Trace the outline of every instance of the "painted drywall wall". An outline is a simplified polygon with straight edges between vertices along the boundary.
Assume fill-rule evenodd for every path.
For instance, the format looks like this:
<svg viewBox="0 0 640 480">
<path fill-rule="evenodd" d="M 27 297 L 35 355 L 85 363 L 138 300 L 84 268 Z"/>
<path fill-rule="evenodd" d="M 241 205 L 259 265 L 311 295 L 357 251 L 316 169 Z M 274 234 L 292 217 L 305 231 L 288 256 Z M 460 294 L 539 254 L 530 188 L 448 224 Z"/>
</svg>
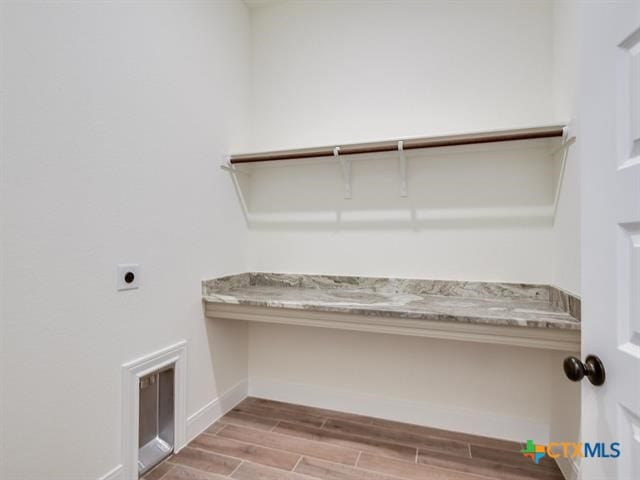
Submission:
<svg viewBox="0 0 640 480">
<path fill-rule="evenodd" d="M 200 301 L 200 279 L 244 270 L 245 225 L 231 185 L 215 160 L 242 141 L 246 131 L 249 36 L 249 14 L 242 1 L 188 2 L 1 2 L 2 106 L 1 114 L 2 312 L 2 469 L 0 477 L 7 480 L 83 480 L 100 478 L 121 462 L 121 364 L 184 339 L 188 341 L 187 411 L 190 416 L 247 376 L 247 335 L 245 324 L 205 320 Z M 141 263 L 141 288 L 135 291 L 115 292 L 116 263 Z"/>
<path fill-rule="evenodd" d="M 248 178 L 242 179 L 250 226 L 247 260 L 250 270 L 418 278 L 549 283 L 551 276 L 551 206 L 553 202 L 552 162 L 547 141 L 526 146 L 509 144 L 407 153 L 409 197 L 401 198 L 398 160 L 388 155 L 354 160 L 352 185 L 353 199 L 344 200 L 344 186 L 338 164 L 323 162 L 291 166 L 255 168 Z"/>
<path fill-rule="evenodd" d="M 441 0 L 425 2 L 400 1 L 388 2 L 285 2 L 252 10 L 252 125 L 251 148 L 262 149 L 331 144 L 532 124 L 552 121 L 552 2 L 452 2 Z"/>
<path fill-rule="evenodd" d="M 580 138 L 578 126 L 579 120 L 576 98 L 578 75 L 577 71 L 579 51 L 577 24 L 577 2 L 570 0 L 554 2 L 554 22 L 553 26 L 554 44 L 553 66 L 554 78 L 554 106 L 557 117 L 571 119 L 569 135 L 575 135 L 577 140 L 567 151 L 565 170 L 560 192 L 552 239 L 552 284 L 576 295 L 581 294 L 580 229 L 580 158 L 578 154 Z M 555 353 L 552 359 L 552 376 L 551 427 L 550 434 L 552 441 L 580 441 L 580 385 L 567 380 L 561 368 L 565 355 Z M 558 464 L 568 480 L 577 479 L 579 465 L 575 459 L 559 459 Z M 563 154 L 558 154 L 554 160 L 559 169 Z M 579 352 L 573 355 L 581 356 Z"/>
<path fill-rule="evenodd" d="M 503 346 L 294 326 L 256 324 L 250 326 L 249 368 L 250 372 L 250 393 L 296 403 L 303 403 L 443 428 L 522 441 L 523 438 L 536 438 L 540 441 L 547 441 L 549 432 L 551 386 L 550 377 L 552 354 L 540 350 Z M 522 374 L 530 370 L 530 365 L 536 365 L 536 375 Z"/>
<path fill-rule="evenodd" d="M 366 4 L 353 2 L 286 2 L 252 10 L 252 120 L 251 147 L 260 148 L 314 145 L 552 122 L 553 118 L 553 5 L 548 2 L 509 3 L 403 2 Z M 547 151 L 496 150 L 482 148 L 412 154 L 409 161 L 409 198 L 399 199 L 398 163 L 394 155 L 383 156 L 377 164 L 362 158 L 353 163 L 353 199 L 345 202 L 340 169 L 337 164 L 261 169 L 242 182 L 253 223 L 249 234 L 248 267 L 253 270 L 552 283 L 552 222 L 540 222 L 539 211 L 553 203 L 553 183 Z M 416 216 L 431 219 L 427 222 L 408 221 Z M 459 154 L 480 149 L 481 154 Z"/>
<path fill-rule="evenodd" d="M 578 154 L 578 144 L 574 144 L 567 152 L 564 177 L 562 182 L 552 240 L 552 276 L 551 283 L 574 294 L 580 295 L 580 160 Z M 553 84 L 554 105 L 556 118 L 565 118 L 570 121 L 570 136 L 576 136 L 579 143 L 578 124 L 578 113 L 576 104 L 578 43 L 577 38 L 577 9 L 575 0 L 554 1 Z M 555 162 L 560 162 L 563 154 L 558 154 Z"/>
<path fill-rule="evenodd" d="M 558 206 L 554 224 L 551 243 L 551 278 L 550 283 L 579 297 L 581 292 L 580 285 L 580 189 L 579 181 L 580 177 L 580 160 L 578 154 L 578 147 L 574 143 L 567 153 L 564 177 L 560 192 Z M 557 154 L 557 161 L 561 162 L 561 154 Z M 572 132 L 577 133 L 576 128 Z"/>
<path fill-rule="evenodd" d="M 298 147 L 563 121 L 562 89 L 553 82 L 572 81 L 562 72 L 554 72 L 561 59 L 553 44 L 556 15 L 552 2 L 400 2 L 386 3 L 289 2 L 252 10 L 252 142 L 247 149 Z M 574 241 L 576 229 L 570 218 L 575 205 L 575 169 L 571 165 L 566 174 L 572 186 L 564 190 L 560 207 L 561 219 L 555 225 L 540 216 L 553 205 L 557 159 L 550 158 L 546 144 L 515 148 L 511 145 L 451 149 L 411 154 L 409 161 L 409 197 L 399 198 L 399 163 L 394 155 L 353 160 L 353 198 L 345 201 L 342 175 L 337 163 L 308 162 L 304 165 L 256 168 L 241 180 L 249 213 L 248 264 L 250 270 L 544 283 L 558 282 L 563 288 L 576 292 L 574 264 L 554 268 L 553 259 L 563 257 Z M 424 406 L 421 412 L 437 412 L 433 418 L 407 407 L 405 421 L 440 423 L 441 427 L 458 429 L 458 416 L 441 412 L 467 411 L 470 417 L 494 420 L 466 426 L 480 433 L 523 439 L 528 429 L 512 419 L 530 419 L 529 435 L 548 436 L 556 355 L 550 352 L 472 344 L 376 336 L 291 327 L 251 325 L 249 368 L 252 392 L 296 401 L 312 401 L 314 391 L 327 402 L 336 396 L 372 395 L 370 414 L 387 414 L 384 398 Z M 484 388 L 478 384 L 477 371 L 468 367 L 488 360 L 494 363 Z M 521 376 L 522 365 L 541 362 L 534 378 Z M 438 365 L 446 365 L 446 378 L 439 378 Z M 499 391 L 506 401 L 492 404 Z M 336 400 L 336 407 L 350 406 Z"/>
<path fill-rule="evenodd" d="M 364 357 L 381 366 L 394 352 L 398 364 L 414 368 L 411 359 L 448 364 L 453 386 L 467 394 L 475 384 L 467 366 L 450 361 L 460 355 L 470 361 L 487 358 L 509 379 L 516 373 L 505 365 L 519 365 L 534 357 L 530 352 L 460 343 L 382 337 L 270 326 L 252 329 L 250 350 L 242 323 L 204 321 L 197 295 L 200 279 L 263 265 L 265 269 L 371 274 L 455 277 L 444 253 L 412 266 L 427 251 L 452 252 L 451 238 L 466 238 L 467 252 L 455 265 L 460 277 L 479 275 L 485 279 L 550 278 L 551 266 L 536 259 L 551 255 L 551 229 L 531 217 L 551 187 L 538 184 L 548 163 L 516 167 L 513 178 L 531 174 L 536 188 L 517 192 L 502 185 L 495 193 L 503 200 L 486 208 L 503 208 L 505 195 L 523 200 L 530 210 L 526 228 L 514 220 L 469 222 L 466 203 L 439 230 L 420 228 L 380 228 L 376 208 L 384 210 L 397 183 L 383 164 L 367 173 L 355 165 L 354 200 L 369 198 L 355 216 L 360 228 L 301 231 L 282 224 L 247 243 L 239 207 L 227 176 L 217 169 L 216 159 L 229 150 L 328 143 L 545 122 L 551 107 L 550 32 L 546 2 L 525 4 L 526 15 L 512 5 L 472 7 L 441 2 L 399 8 L 382 5 L 359 12 L 356 5 L 305 4 L 311 9 L 343 8 L 339 15 L 330 10 L 300 10 L 296 2 L 262 8 L 253 18 L 253 87 L 248 90 L 248 17 L 241 2 L 182 2 L 178 4 L 2 4 L 2 139 L 2 236 L 2 347 L 0 408 L 1 478 L 96 478 L 118 464 L 120 453 L 120 364 L 185 337 L 189 342 L 189 415 L 246 376 L 248 355 L 255 380 L 298 382 L 333 389 L 348 389 L 351 376 L 335 376 L 321 368 L 282 369 L 276 360 L 283 352 L 270 347 L 269 338 L 276 332 L 279 348 L 291 347 L 287 357 L 309 367 L 329 351 L 348 361 L 346 339 L 357 344 L 359 363 L 357 391 L 442 408 L 450 389 L 409 388 L 407 377 L 394 383 L 395 368 L 383 379 L 363 362 Z M 115 263 L 141 262 L 144 288 L 136 292 L 114 293 Z M 330 201 L 343 202 L 338 168 L 319 172 L 317 188 L 290 178 L 311 198 L 324 188 Z M 515 405 L 514 392 L 494 377 L 491 385 L 510 397 L 509 413 L 542 422 L 547 414 L 534 403 Z M 550 401 L 546 369 L 535 374 L 541 406 Z M 253 136 L 247 138 L 246 91 L 253 91 Z M 446 196 L 478 185 L 470 175 Z M 473 413 L 492 415 L 497 409 L 484 404 Z M 409 192 L 421 186 L 425 178 L 413 175 Z M 384 202 L 372 203 L 369 196 L 384 190 Z M 504 153 L 490 160 L 496 171 L 505 158 Z M 254 256 L 256 245 L 265 239 L 269 248 Z M 308 223 L 314 212 L 302 212 L 297 217 Z M 389 224 L 397 225 L 397 211 L 390 211 Z M 371 254 L 353 257 L 364 244 Z M 305 196 L 289 197 L 281 195 L 293 205 Z M 245 265 L 242 252 L 245 247 L 252 257 Z M 439 168 L 442 179 L 456 171 Z M 493 185 L 483 176 L 485 192 Z M 312 341 L 309 354 L 300 350 Z"/>
</svg>

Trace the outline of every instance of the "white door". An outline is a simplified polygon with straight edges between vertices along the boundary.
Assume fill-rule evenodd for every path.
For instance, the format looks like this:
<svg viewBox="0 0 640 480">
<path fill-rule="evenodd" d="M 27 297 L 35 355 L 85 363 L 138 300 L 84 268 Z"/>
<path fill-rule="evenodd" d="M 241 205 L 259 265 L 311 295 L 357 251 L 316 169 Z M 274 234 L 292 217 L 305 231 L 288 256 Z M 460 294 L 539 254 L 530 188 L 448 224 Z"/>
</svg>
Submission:
<svg viewBox="0 0 640 480">
<path fill-rule="evenodd" d="M 614 1 L 597 0 L 579 3 L 580 55 L 578 106 L 578 146 L 581 163 L 582 282 L 583 316 L 582 355 L 594 354 L 600 357 L 606 370 L 606 382 L 600 387 L 594 386 L 585 379 L 582 385 L 582 442 L 619 442 L 621 454 L 618 458 L 584 458 L 581 462 L 581 479 L 586 480 L 640 480 L 640 0 Z"/>
</svg>

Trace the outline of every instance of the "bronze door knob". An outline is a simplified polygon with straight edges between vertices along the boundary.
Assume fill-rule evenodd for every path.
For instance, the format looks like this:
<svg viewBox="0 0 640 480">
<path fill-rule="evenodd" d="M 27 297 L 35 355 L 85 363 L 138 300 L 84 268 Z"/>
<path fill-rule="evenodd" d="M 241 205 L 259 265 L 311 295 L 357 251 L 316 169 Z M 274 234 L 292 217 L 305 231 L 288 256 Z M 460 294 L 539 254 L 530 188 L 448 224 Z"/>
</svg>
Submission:
<svg viewBox="0 0 640 480">
<path fill-rule="evenodd" d="M 580 359 L 573 356 L 565 358 L 563 365 L 565 375 L 571 380 L 576 382 L 581 380 L 586 376 L 593 385 L 598 386 L 604 384 L 606 376 L 604 366 L 599 358 L 593 354 L 586 357 L 584 364 Z"/>
</svg>

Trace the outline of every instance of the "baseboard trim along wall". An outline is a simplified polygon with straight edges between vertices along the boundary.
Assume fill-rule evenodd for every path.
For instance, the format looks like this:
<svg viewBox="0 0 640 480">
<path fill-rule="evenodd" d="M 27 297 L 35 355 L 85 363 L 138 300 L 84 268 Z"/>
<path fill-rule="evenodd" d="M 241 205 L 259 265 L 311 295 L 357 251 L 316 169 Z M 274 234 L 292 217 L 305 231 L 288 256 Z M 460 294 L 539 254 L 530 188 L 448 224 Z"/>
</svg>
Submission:
<svg viewBox="0 0 640 480">
<path fill-rule="evenodd" d="M 191 441 L 238 404 L 248 396 L 248 380 L 243 380 L 204 406 L 196 412 L 188 417 L 187 422 L 187 430 L 186 434 L 187 440 L 187 444 Z"/>
<path fill-rule="evenodd" d="M 549 439 L 549 425 L 534 419 L 498 415 L 472 410 L 448 408 L 438 405 L 401 399 L 376 396 L 357 392 L 312 385 L 282 382 L 270 379 L 251 377 L 249 381 L 249 395 L 251 396 L 364 415 L 444 429 L 516 441 L 524 441 L 530 438 L 545 444 Z"/>
</svg>

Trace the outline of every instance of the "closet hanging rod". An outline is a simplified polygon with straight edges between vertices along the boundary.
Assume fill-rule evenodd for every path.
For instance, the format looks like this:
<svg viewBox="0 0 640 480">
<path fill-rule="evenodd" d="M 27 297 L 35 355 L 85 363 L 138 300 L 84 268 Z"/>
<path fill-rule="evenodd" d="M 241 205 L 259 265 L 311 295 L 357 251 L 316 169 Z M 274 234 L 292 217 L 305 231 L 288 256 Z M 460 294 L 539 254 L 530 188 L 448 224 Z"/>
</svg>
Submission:
<svg viewBox="0 0 640 480">
<path fill-rule="evenodd" d="M 562 137 L 564 125 L 553 125 L 555 126 L 540 127 L 455 135 L 415 138 L 403 140 L 403 150 L 408 150 L 490 143 L 540 139 L 558 137 Z M 323 147 L 244 154 L 232 154 L 229 158 L 230 164 L 237 164 L 326 157 L 333 157 L 336 146 Z M 340 156 L 349 155 L 373 153 L 393 152 L 398 150 L 398 140 L 340 145 Z"/>
</svg>

